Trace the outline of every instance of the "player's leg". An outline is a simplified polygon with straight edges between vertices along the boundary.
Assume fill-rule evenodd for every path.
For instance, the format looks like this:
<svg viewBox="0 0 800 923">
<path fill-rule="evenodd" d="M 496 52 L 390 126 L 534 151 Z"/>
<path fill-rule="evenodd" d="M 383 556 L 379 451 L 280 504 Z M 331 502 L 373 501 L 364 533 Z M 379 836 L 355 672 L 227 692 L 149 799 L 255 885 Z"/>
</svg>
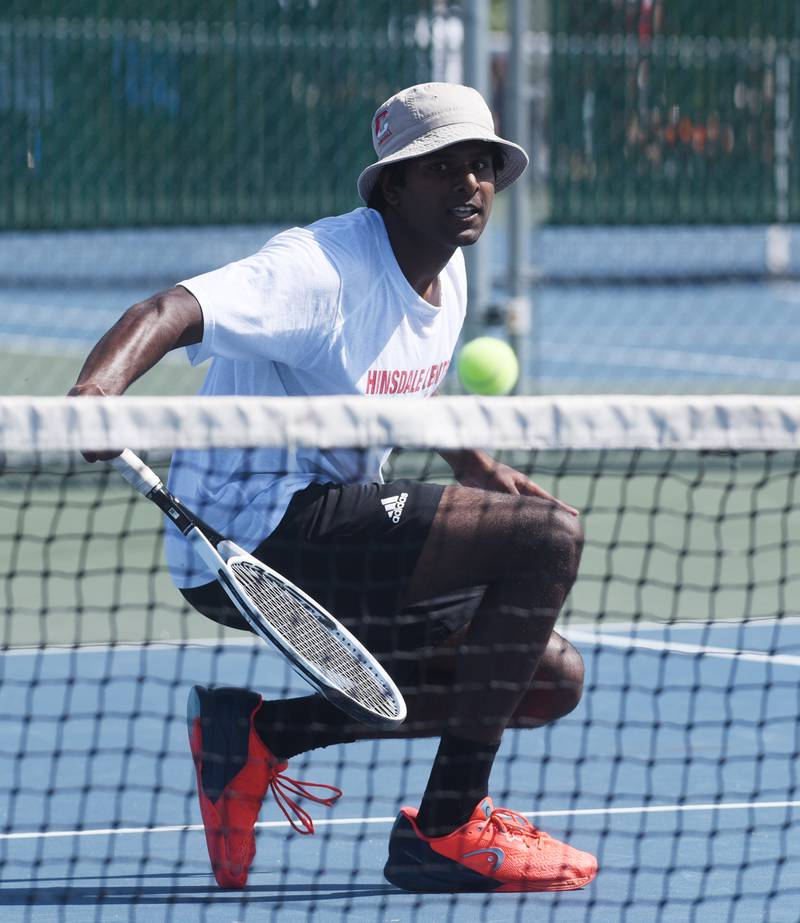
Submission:
<svg viewBox="0 0 800 923">
<path fill-rule="evenodd" d="M 409 588 L 411 603 L 425 592 L 444 592 L 476 579 L 488 587 L 464 635 L 454 660 L 454 701 L 419 810 L 403 807 L 391 834 L 385 876 L 408 891 L 509 890 L 565 890 L 581 887 L 593 879 L 598 868 L 594 857 L 543 834 L 518 813 L 494 806 L 488 794 L 489 775 L 504 731 L 519 708 L 552 642 L 554 623 L 577 574 L 583 536 L 577 519 L 553 504 L 534 498 L 492 494 L 453 486 L 445 491 Z"/>
<path fill-rule="evenodd" d="M 406 701 L 409 716 L 399 728 L 384 730 L 353 721 L 318 695 L 273 700 L 265 702 L 254 712 L 254 727 L 283 761 L 313 749 L 359 740 L 385 738 L 440 737 L 460 694 L 455 682 L 456 665 L 470 622 L 481 602 L 484 588 L 479 588 L 427 601 L 404 610 L 401 616 L 410 622 L 409 630 L 404 632 L 400 649 L 396 650 L 394 674 Z M 583 684 L 583 663 L 579 651 L 553 631 L 532 680 L 511 717 L 509 727 L 535 728 L 555 721 L 571 712 L 580 701 Z M 215 582 L 199 590 L 185 592 L 186 597 L 198 611 L 222 625 L 249 631 L 249 626 L 233 607 L 225 594 Z"/>
<path fill-rule="evenodd" d="M 453 724 L 465 726 L 464 738 L 495 745 L 524 691 L 530 687 L 534 670 L 545 648 L 557 611 L 573 580 L 579 554 L 580 532 L 573 518 L 540 501 L 454 487 L 428 495 L 432 485 L 413 485 L 401 524 L 412 531 L 404 536 L 394 524 L 390 537 L 369 531 L 386 527 L 385 508 L 362 487 L 341 490 L 320 545 L 314 548 L 307 524 L 322 519 L 315 503 L 302 503 L 288 542 L 269 540 L 256 552 L 316 595 L 327 590 L 318 580 L 334 574 L 347 592 L 333 592 L 325 602 L 343 620 L 361 606 L 388 616 L 388 625 L 373 617 L 363 638 L 376 653 L 418 662 L 417 644 L 399 639 L 395 632 L 397 594 L 391 584 L 406 589 L 405 574 L 386 572 L 379 553 L 383 541 L 396 559 L 400 549 L 416 569 L 409 594 L 412 601 L 484 579 L 488 587 L 472 610 L 474 617 L 454 660 L 461 695 L 447 727 L 439 726 L 439 731 L 459 731 Z M 356 739 L 368 732 L 348 726 L 339 711 L 309 696 L 315 714 L 305 721 L 274 722 L 273 737 L 282 733 L 285 756 L 326 744 L 340 731 L 342 739 Z M 198 591 L 186 591 L 187 598 L 206 615 L 232 627 L 247 627 L 216 583 Z M 357 526 L 366 502 L 377 509 L 377 519 L 359 532 Z M 431 517 L 415 531 L 408 515 L 427 506 Z M 362 577 L 380 588 L 364 603 L 358 592 Z M 384 662 L 397 679 L 404 660 Z M 505 682 L 485 693 L 495 673 Z M 363 566 L 367 548 L 374 559 L 369 573 Z M 485 728 L 474 727 L 474 716 L 483 716 Z M 562 684 L 564 691 L 575 684 L 568 674 Z M 426 720 L 423 714 L 407 726 L 411 728 Z M 402 486 L 388 485 L 385 492 L 396 493 Z M 548 713 L 540 695 L 535 706 Z M 449 708 L 446 695 L 439 697 L 443 708 Z M 287 741 L 293 732 L 304 739 Z M 438 716 L 429 716 L 433 729 Z M 474 687 L 467 691 L 465 676 Z"/>
<path fill-rule="evenodd" d="M 554 630 L 552 633 L 529 686 L 523 693 L 508 723 L 511 728 L 528 729 L 542 727 L 566 716 L 576 708 L 582 697 L 584 677 L 584 667 L 581 655 L 573 645 Z M 460 695 L 455 680 L 458 653 L 469 625 L 452 635 L 441 647 L 419 653 L 419 679 L 404 694 L 410 717 L 404 724 L 417 729 L 417 736 L 437 736 L 440 732 L 432 729 L 443 727 L 452 712 L 453 702 Z"/>
<path fill-rule="evenodd" d="M 255 719 L 264 704 L 261 695 L 248 689 L 224 687 L 211 689 L 195 686 L 190 693 L 187 714 L 190 747 L 196 771 L 198 795 L 210 861 L 217 883 L 224 888 L 243 888 L 256 852 L 254 829 L 264 798 L 269 788 L 292 826 L 300 834 L 314 833 L 312 817 L 295 802 L 296 795 L 329 807 L 343 794 L 337 787 L 294 779 L 286 775 L 287 760 L 270 749 L 256 728 Z M 250 632 L 250 628 L 217 582 L 182 591 L 185 598 L 197 610 L 220 625 Z"/>
<path fill-rule="evenodd" d="M 264 702 L 258 694 L 241 689 L 193 690 L 190 700 L 190 739 L 197 770 L 198 792 L 211 862 L 218 883 L 224 887 L 244 887 L 255 852 L 254 826 L 265 794 L 271 782 L 277 783 L 276 797 L 285 783 L 321 804 L 331 804 L 339 794 L 335 788 L 291 781 L 286 775 L 288 758 L 309 749 L 367 738 L 439 736 L 460 696 L 454 682 L 458 654 L 471 618 L 483 595 L 481 589 L 465 598 L 431 602 L 406 611 L 414 620 L 425 614 L 428 633 L 445 640 L 439 646 L 415 648 L 420 632 L 408 631 L 404 639 L 409 646 L 397 663 L 404 665 L 400 679 L 408 709 L 408 720 L 399 728 L 387 732 L 354 722 L 318 695 Z M 582 659 L 576 649 L 553 631 L 529 688 L 523 695 L 509 723 L 517 727 L 536 727 L 559 718 L 573 709 L 580 698 L 583 679 Z M 237 615 L 215 583 L 201 593 L 187 594 L 202 612 L 224 624 L 236 626 Z M 411 875 L 396 861 L 389 874 L 401 887 L 429 889 L 437 883 Z M 446 635 L 456 608 L 458 621 L 467 623 L 461 629 Z M 409 828 L 415 847 L 426 847 Z M 398 834 L 393 835 L 392 846 L 396 853 Z M 307 814 L 305 831 L 313 829 Z M 453 887 L 452 876 L 444 884 Z M 291 801 L 285 806 L 291 814 Z"/>
<path fill-rule="evenodd" d="M 575 574 L 580 533 L 561 524 L 549 505 L 539 506 L 510 497 L 514 505 L 494 503 L 496 495 L 477 494 L 486 503 L 472 504 L 472 520 L 460 496 L 451 496 L 444 505 L 438 503 L 440 495 L 431 485 L 408 485 L 409 507 L 423 512 L 406 516 L 398 530 L 398 516 L 390 517 L 392 535 L 386 537 L 386 505 L 372 487 L 339 490 L 335 503 L 325 502 L 325 514 L 304 499 L 292 533 L 284 529 L 281 540 L 261 549 L 264 558 L 318 596 L 326 584 L 308 585 L 308 573 L 294 570 L 311 562 L 327 582 L 334 573 L 343 586 L 357 587 L 356 597 L 328 604 L 338 614 L 377 611 L 392 614 L 397 609 L 389 588 L 406 587 L 412 564 L 426 560 L 419 552 L 420 542 L 428 549 L 446 541 L 461 558 L 460 564 L 447 554 L 441 559 L 449 565 L 426 581 L 428 592 L 471 584 L 483 573 L 488 586 L 479 607 L 479 625 L 493 612 L 503 618 L 494 634 L 501 642 L 503 660 L 534 669 L 548 643 L 551 625 Z M 318 695 L 258 706 L 248 720 L 249 741 L 259 740 L 276 759 L 319 746 L 372 736 L 362 726 L 358 727 Z M 505 728 L 525 691 L 523 670 L 515 666 L 514 699 L 503 693 L 498 705 L 492 697 L 485 715 Z M 440 733 L 444 719 L 463 712 L 463 694 L 449 695 L 447 682 L 443 683 L 443 695 L 427 696 L 428 709 L 441 702 L 440 714 L 428 725 L 431 733 Z M 242 628 L 217 587 L 217 598 L 200 600 L 185 593 L 195 607 L 224 624 Z M 473 646 L 486 650 L 472 624 L 453 662 L 456 683 L 463 682 L 464 660 L 473 657 Z M 471 760 L 487 773 L 498 742 L 467 738 Z M 390 552 L 384 558 L 403 562 L 397 572 L 382 573 L 376 546 Z M 480 556 L 483 569 L 473 566 L 481 541 L 494 552 Z M 459 782 L 462 806 L 476 788 Z M 546 630 L 529 631 L 531 617 L 547 621 Z M 358 585 L 364 577 L 381 591 L 376 595 Z M 308 521 L 317 529 L 321 521 L 328 532 L 322 536 L 312 534 Z M 420 696 L 419 721 L 425 722 L 424 696 Z M 560 587 L 553 592 L 548 586 L 553 574 Z M 507 592 L 497 590 L 504 578 L 508 578 Z M 446 524 L 462 526 L 451 536 Z M 534 566 L 529 565 L 529 551 L 536 552 Z M 439 766 L 447 765 L 440 746 Z M 341 543 L 341 555 L 330 557 Z M 377 509 L 377 516 L 365 511 L 366 507 Z M 289 729 L 281 741 L 279 728 Z M 478 516 L 480 529 L 475 529 L 474 514 Z M 445 528 L 433 528 L 444 518 Z M 364 568 L 365 557 L 370 559 L 371 568 Z M 559 673 L 556 656 L 552 670 Z M 476 747 L 483 759 L 475 759 Z M 389 485 L 384 492 L 399 489 Z"/>
<path fill-rule="evenodd" d="M 466 822 L 477 802 L 487 794 L 489 774 L 504 731 L 531 681 L 548 643 L 557 615 L 576 577 L 582 545 L 581 527 L 576 518 L 549 502 L 534 498 L 478 491 L 470 488 L 452 487 L 445 490 L 408 590 L 410 603 L 426 593 L 445 593 L 470 581 L 483 583 L 488 587 L 461 644 L 455 667 L 455 684 L 460 693 L 445 729 L 420 809 L 419 825 L 430 836 L 442 836 Z"/>
<path fill-rule="evenodd" d="M 583 695 L 584 671 L 583 659 L 577 649 L 554 630 L 545 653 L 539 662 L 530 686 L 522 695 L 509 722 L 508 727 L 521 729 L 542 727 L 570 714 L 578 705 Z"/>
<path fill-rule="evenodd" d="M 453 710 L 454 703 L 460 694 L 455 684 L 456 663 L 472 618 L 480 604 L 485 588 L 478 587 L 473 590 L 426 601 L 404 610 L 401 616 L 411 622 L 395 654 L 393 677 L 401 688 L 408 710 L 407 720 L 397 728 L 381 729 L 353 721 L 317 694 L 265 702 L 255 715 L 255 725 L 284 760 L 316 748 L 359 740 L 440 736 Z M 583 686 L 583 661 L 576 648 L 554 630 L 529 687 L 524 693 L 508 724 L 512 728 L 535 728 L 554 722 L 574 710 L 581 698 Z M 195 609 L 221 625 L 247 631 L 251 630 L 217 583 L 184 594 Z"/>
</svg>

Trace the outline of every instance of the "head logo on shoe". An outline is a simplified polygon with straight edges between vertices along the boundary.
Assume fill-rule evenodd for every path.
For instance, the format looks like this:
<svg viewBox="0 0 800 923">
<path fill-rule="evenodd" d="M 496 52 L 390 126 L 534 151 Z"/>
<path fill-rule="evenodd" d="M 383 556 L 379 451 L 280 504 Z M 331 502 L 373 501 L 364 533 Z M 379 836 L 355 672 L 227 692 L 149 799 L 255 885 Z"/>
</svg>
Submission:
<svg viewBox="0 0 800 923">
<path fill-rule="evenodd" d="M 466 853 L 461 856 L 465 859 L 483 854 L 486 854 L 489 861 L 494 858 L 495 862 L 493 869 L 495 872 L 499 870 L 505 859 L 505 854 L 503 850 L 495 847 L 496 848 L 485 848 Z"/>
</svg>

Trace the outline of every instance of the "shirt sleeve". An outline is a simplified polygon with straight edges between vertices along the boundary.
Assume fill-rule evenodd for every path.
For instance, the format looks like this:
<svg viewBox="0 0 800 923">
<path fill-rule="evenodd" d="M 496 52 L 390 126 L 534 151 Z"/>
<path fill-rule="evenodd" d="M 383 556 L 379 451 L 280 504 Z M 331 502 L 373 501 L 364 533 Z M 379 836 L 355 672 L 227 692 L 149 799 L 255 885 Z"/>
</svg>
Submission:
<svg viewBox="0 0 800 923">
<path fill-rule="evenodd" d="M 203 313 L 204 329 L 202 342 L 187 349 L 193 366 L 213 357 L 251 361 L 270 360 L 301 368 L 308 368 L 328 342 L 336 324 L 339 310 L 340 275 L 319 245 L 305 229 L 292 229 L 274 237 L 256 254 L 213 271 L 179 282 L 196 297 Z"/>
</svg>

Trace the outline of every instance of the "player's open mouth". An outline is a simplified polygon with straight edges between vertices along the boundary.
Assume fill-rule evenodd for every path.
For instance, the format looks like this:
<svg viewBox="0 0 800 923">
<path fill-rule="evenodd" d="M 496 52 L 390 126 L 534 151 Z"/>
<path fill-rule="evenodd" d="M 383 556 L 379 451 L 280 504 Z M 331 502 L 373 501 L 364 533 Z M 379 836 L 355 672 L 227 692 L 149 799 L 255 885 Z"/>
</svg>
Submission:
<svg viewBox="0 0 800 923">
<path fill-rule="evenodd" d="M 477 207 L 470 205 L 454 207 L 449 210 L 451 214 L 461 219 L 467 219 L 479 214 L 480 211 Z"/>
</svg>

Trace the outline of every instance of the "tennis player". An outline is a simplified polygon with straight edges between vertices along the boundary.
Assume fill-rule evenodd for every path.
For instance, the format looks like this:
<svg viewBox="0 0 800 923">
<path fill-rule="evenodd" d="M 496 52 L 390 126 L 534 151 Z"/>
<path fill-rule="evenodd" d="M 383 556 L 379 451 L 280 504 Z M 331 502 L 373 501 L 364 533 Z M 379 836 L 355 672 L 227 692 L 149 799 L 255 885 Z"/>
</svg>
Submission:
<svg viewBox="0 0 800 923">
<path fill-rule="evenodd" d="M 579 653 L 552 629 L 578 571 L 583 536 L 576 510 L 551 496 L 523 474 L 477 450 L 444 453 L 458 483 L 450 487 L 404 479 L 384 483 L 380 472 L 388 452 L 286 450 L 177 452 L 168 488 L 208 522 L 317 598 L 381 659 L 405 695 L 409 716 L 402 728 L 389 732 L 358 725 L 317 694 L 268 702 L 249 689 L 194 687 L 189 704 L 190 740 L 212 867 L 221 887 L 242 888 L 255 855 L 254 823 L 269 789 L 300 832 L 313 832 L 313 823 L 293 794 L 331 805 L 342 792 L 333 787 L 298 782 L 286 775 L 289 759 L 312 749 L 383 736 L 437 736 L 440 742 L 420 806 L 402 808 L 390 836 L 386 878 L 408 891 L 544 891 L 582 888 L 597 874 L 596 858 L 551 838 L 513 810 L 495 806 L 489 794 L 489 774 L 507 726 L 538 727 L 572 711 L 581 696 L 583 669 Z M 71 394 L 119 394 L 175 347 L 186 347 L 193 364 L 211 360 L 202 395 L 388 395 L 423 398 L 434 394 L 446 373 L 464 320 L 467 298 L 462 248 L 477 241 L 489 220 L 494 194 L 516 181 L 529 162 L 524 150 L 496 135 L 490 111 L 479 93 L 461 85 L 430 83 L 407 88 L 380 106 L 371 123 L 377 160 L 358 177 L 358 192 L 367 207 L 280 233 L 250 257 L 188 280 L 131 307 L 93 349 Z M 166 531 L 167 557 L 174 580 L 193 607 L 221 624 L 249 630 L 211 574 L 175 529 Z"/>
</svg>

